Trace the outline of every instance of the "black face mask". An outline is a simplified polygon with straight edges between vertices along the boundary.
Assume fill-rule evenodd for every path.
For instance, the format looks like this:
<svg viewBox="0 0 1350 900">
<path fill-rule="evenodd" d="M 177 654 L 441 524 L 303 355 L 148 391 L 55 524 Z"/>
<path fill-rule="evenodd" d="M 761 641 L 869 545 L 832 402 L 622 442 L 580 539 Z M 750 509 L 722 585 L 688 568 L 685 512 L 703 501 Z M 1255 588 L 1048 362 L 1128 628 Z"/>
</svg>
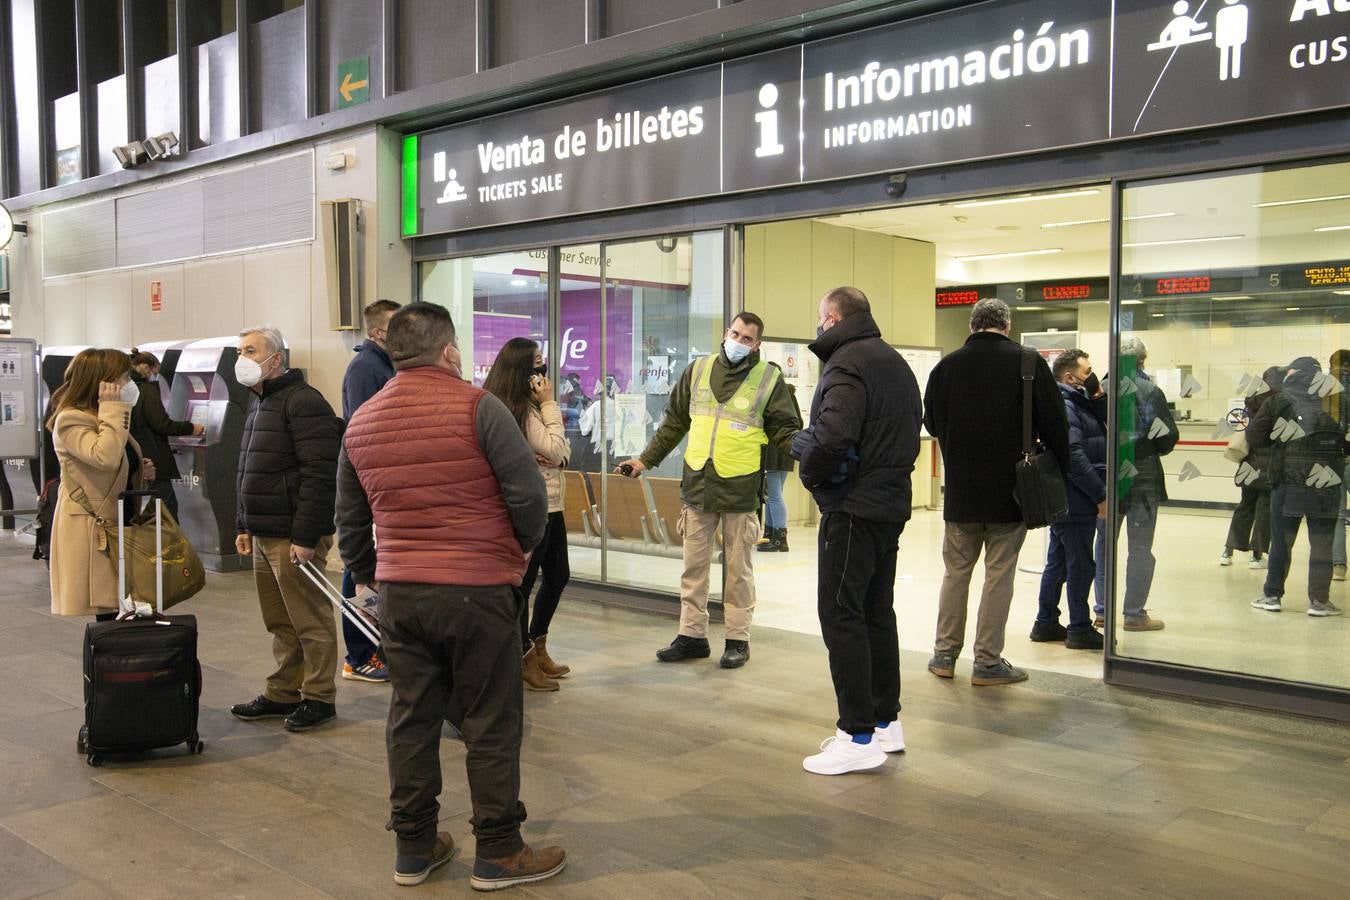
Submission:
<svg viewBox="0 0 1350 900">
<path fill-rule="evenodd" d="M 818 325 L 817 330 L 817 338 L 821 338 L 827 329 L 822 325 Z"/>
<path fill-rule="evenodd" d="M 1095 372 L 1090 374 L 1083 384 L 1083 387 L 1089 398 L 1095 397 L 1100 389 L 1100 381 Z"/>
</svg>

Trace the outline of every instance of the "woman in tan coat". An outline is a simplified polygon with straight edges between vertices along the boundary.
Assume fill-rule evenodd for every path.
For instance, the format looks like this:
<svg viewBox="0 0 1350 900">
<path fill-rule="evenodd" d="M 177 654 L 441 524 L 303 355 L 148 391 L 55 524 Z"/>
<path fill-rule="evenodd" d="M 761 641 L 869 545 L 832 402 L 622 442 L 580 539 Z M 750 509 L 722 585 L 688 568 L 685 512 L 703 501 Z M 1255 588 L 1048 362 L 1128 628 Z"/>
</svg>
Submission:
<svg viewBox="0 0 1350 900">
<path fill-rule="evenodd" d="M 546 643 L 550 623 L 563 591 L 570 578 L 566 528 L 563 512 L 563 469 L 569 460 L 570 448 L 560 408 L 553 395 L 538 343 L 525 338 L 513 338 L 499 351 L 483 388 L 498 397 L 515 417 L 534 453 L 548 489 L 548 522 L 543 540 L 533 551 L 521 587 L 525 598 L 521 614 L 524 682 L 529 689 L 539 691 L 558 691 L 557 679 L 566 676 L 571 668 L 556 663 L 548 654 Z M 533 619 L 528 617 L 530 591 L 542 570 L 542 583 L 535 601 Z"/>
<path fill-rule="evenodd" d="M 77 499 L 79 490 L 96 515 L 115 525 L 119 509 L 118 494 L 153 478 L 152 464 L 141 458 L 139 446 L 129 436 L 131 410 L 139 391 L 130 376 L 131 362 L 129 355 L 113 349 L 88 349 L 75 356 L 66 371 L 64 382 L 51 398 L 47 426 L 53 433 L 53 442 L 62 476 L 54 515 L 50 575 L 53 615 L 74 616 L 114 613 L 118 602 L 117 561 L 111 556 L 105 534 Z"/>
</svg>

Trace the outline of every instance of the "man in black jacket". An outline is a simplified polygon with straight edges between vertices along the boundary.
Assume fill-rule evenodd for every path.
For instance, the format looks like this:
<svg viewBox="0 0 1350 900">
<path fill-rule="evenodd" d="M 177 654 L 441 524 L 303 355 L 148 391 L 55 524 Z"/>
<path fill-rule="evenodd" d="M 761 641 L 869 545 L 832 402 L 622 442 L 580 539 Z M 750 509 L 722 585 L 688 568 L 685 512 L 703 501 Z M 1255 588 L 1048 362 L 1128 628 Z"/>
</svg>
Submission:
<svg viewBox="0 0 1350 900">
<path fill-rule="evenodd" d="M 139 395 L 131 414 L 131 435 L 141 447 L 143 452 L 154 464 L 155 478 L 149 487 L 161 497 L 165 507 L 176 521 L 179 511 L 173 483 L 180 475 L 168 438 L 173 436 L 202 435 L 205 430 L 204 425 L 171 419 L 164 408 L 158 379 L 160 363 L 156 356 L 146 351 L 133 351 L 131 377 L 138 385 Z"/>
<path fill-rule="evenodd" d="M 386 299 L 378 299 L 363 309 L 366 338 L 347 367 L 342 384 L 343 420 L 348 422 L 360 406 L 382 389 L 395 375 L 395 369 L 386 348 L 389 320 L 402 304 Z M 342 629 L 347 652 L 341 673 L 344 679 L 375 683 L 388 683 L 388 671 L 377 653 L 377 647 L 343 616 Z M 356 597 L 355 583 L 349 571 L 343 570 L 342 595 L 348 599 Z"/>
<path fill-rule="evenodd" d="M 1006 304 L 996 299 L 984 299 L 971 310 L 970 336 L 963 347 L 942 358 L 930 375 L 924 400 L 926 429 L 939 441 L 946 469 L 944 559 L 946 570 L 941 591 L 934 655 L 927 666 L 938 677 L 953 678 L 955 662 L 965 641 L 969 584 L 973 568 L 983 550 L 986 573 L 976 631 L 972 685 L 994 685 L 1024 681 L 1027 675 L 1001 658 L 1016 566 L 1026 530 L 1014 493 L 1015 467 L 1023 449 L 1023 355 L 1034 352 L 1008 339 L 1012 317 Z M 1070 468 L 1068 432 L 1062 396 L 1043 358 L 1035 356 L 1031 407 L 1033 434 L 1054 453 L 1064 473 Z"/>
<path fill-rule="evenodd" d="M 820 300 L 818 338 L 809 348 L 822 360 L 822 372 L 811 406 L 810 427 L 793 438 L 793 453 L 800 459 L 802 481 L 822 510 L 818 533 L 818 610 L 838 705 L 837 735 L 818 754 L 804 759 L 803 768 L 816 774 L 836 775 L 880 766 L 888 753 L 905 749 L 899 716 L 900 683 L 894 594 L 899 536 L 911 514 L 911 475 L 919 449 L 921 402 L 917 381 L 905 360 L 883 341 L 862 290 L 840 286 Z"/>
<path fill-rule="evenodd" d="M 258 327 L 241 332 L 235 379 L 258 394 L 244 424 L 238 472 L 237 551 L 253 558 L 253 569 L 265 626 L 272 635 L 277 670 L 268 678 L 264 693 L 248 703 L 233 705 L 230 713 L 243 720 L 284 717 L 287 730 L 305 731 L 335 718 L 337 642 L 334 616 L 329 602 L 297 567 L 311 560 L 322 570 L 333 536 L 337 462 L 341 439 L 339 420 L 323 396 L 305 381 L 301 371 L 286 369 L 283 336 L 273 327 Z"/>
<path fill-rule="evenodd" d="M 1102 635 L 1093 627 L 1088 602 L 1096 571 L 1092 552 L 1098 524 L 1106 515 L 1107 419 L 1108 399 L 1085 351 L 1071 348 L 1056 357 L 1052 371 L 1063 395 L 1069 430 L 1070 466 L 1067 481 L 1068 514 L 1051 526 L 1045 567 L 1041 579 L 1038 613 L 1029 638 L 1034 642 L 1064 642 L 1068 649 L 1099 650 L 1105 645 Z M 1059 623 L 1060 592 L 1067 584 L 1068 628 Z"/>
</svg>

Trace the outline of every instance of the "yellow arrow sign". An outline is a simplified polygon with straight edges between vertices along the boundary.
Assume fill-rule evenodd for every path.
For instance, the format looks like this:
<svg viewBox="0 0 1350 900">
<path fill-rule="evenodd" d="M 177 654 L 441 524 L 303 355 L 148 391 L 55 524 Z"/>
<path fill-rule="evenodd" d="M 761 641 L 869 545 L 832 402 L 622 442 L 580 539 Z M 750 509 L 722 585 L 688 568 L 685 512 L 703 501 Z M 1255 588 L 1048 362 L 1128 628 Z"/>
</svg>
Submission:
<svg viewBox="0 0 1350 900">
<path fill-rule="evenodd" d="M 368 79 L 364 79 L 357 81 L 352 81 L 352 74 L 349 72 L 345 74 L 342 82 L 339 87 L 339 91 L 346 102 L 352 103 L 352 92 L 368 87 Z"/>
</svg>

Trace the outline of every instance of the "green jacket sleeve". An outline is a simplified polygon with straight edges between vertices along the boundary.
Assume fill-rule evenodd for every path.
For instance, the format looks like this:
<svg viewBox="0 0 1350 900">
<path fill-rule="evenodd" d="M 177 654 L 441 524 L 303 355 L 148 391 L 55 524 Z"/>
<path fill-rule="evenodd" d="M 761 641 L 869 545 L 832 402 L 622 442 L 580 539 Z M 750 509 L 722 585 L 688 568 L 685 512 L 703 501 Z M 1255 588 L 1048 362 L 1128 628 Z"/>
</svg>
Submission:
<svg viewBox="0 0 1350 900">
<path fill-rule="evenodd" d="M 690 416 L 689 412 L 694 366 L 691 362 L 684 370 L 670 396 L 661 424 L 639 457 L 644 466 L 649 469 L 656 468 L 682 441 L 690 429 Z"/>
<path fill-rule="evenodd" d="M 799 407 L 794 394 L 790 391 L 787 383 L 780 375 L 765 410 L 765 429 L 769 444 L 785 454 L 790 453 L 792 438 L 803 426 Z"/>
</svg>

